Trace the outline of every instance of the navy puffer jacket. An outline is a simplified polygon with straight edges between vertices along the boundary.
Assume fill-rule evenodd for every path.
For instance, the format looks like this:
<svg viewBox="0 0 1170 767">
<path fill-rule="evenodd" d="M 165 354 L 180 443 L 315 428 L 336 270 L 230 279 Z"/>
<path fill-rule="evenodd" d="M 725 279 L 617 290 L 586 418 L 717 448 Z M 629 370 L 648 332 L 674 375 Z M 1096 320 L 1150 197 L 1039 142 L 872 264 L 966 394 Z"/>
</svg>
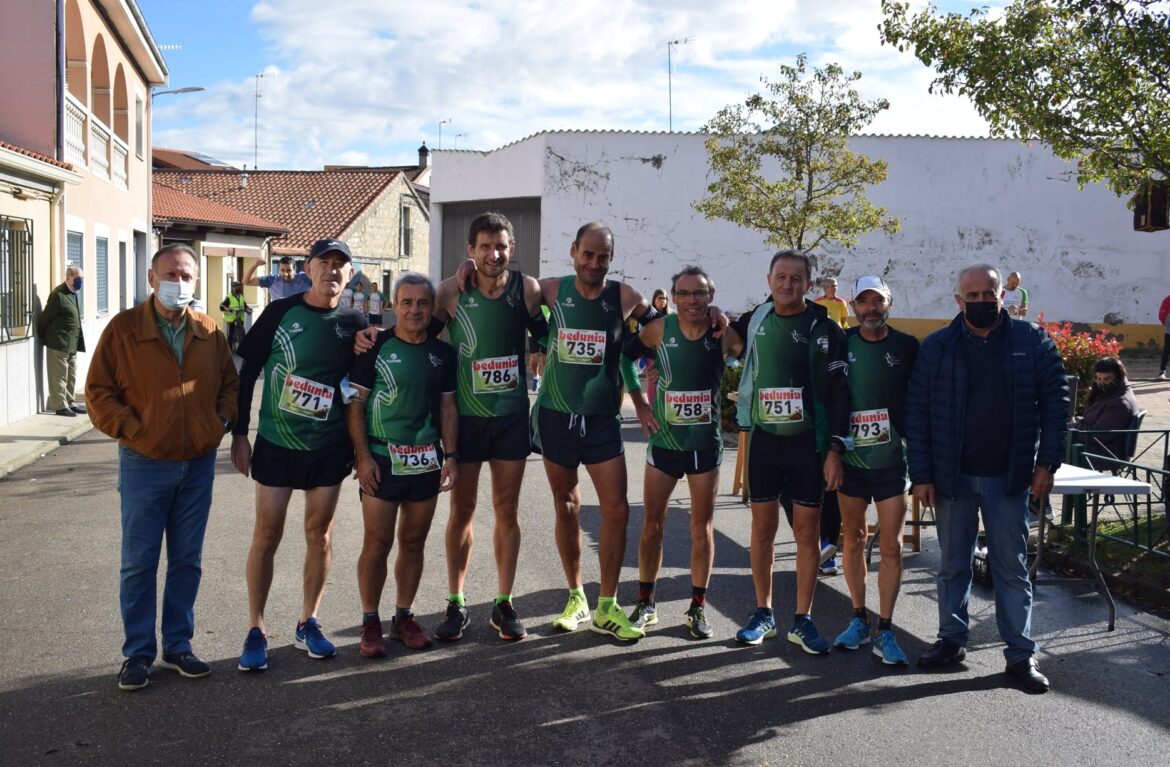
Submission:
<svg viewBox="0 0 1170 767">
<path fill-rule="evenodd" d="M 1028 489 L 1036 465 L 1060 464 L 1065 448 L 1068 389 L 1064 366 L 1052 339 L 1041 326 L 1022 320 L 1015 320 L 1004 310 L 1000 320 L 1009 324 L 1004 363 L 1009 375 L 1009 413 L 987 413 L 987 418 L 1007 417 L 1012 419 L 1012 439 L 1010 444 L 1006 492 L 1013 495 Z M 960 470 L 968 371 L 961 345 L 965 330 L 961 313 L 950 325 L 929 335 L 922 344 L 911 379 L 907 400 L 907 457 L 912 484 L 934 484 L 938 495 L 954 499 Z"/>
</svg>

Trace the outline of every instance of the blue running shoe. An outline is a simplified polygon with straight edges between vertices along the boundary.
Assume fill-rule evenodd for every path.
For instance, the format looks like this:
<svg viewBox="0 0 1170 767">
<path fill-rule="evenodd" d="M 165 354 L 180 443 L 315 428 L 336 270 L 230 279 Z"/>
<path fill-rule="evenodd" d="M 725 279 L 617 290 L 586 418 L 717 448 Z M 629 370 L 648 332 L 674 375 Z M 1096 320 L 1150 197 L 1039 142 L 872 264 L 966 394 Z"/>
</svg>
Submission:
<svg viewBox="0 0 1170 767">
<path fill-rule="evenodd" d="M 239 671 L 261 671 L 267 669 L 267 636 L 257 627 L 252 627 L 245 640 L 238 667 Z"/>
<path fill-rule="evenodd" d="M 860 645 L 870 643 L 870 637 L 871 633 L 869 625 L 855 616 L 851 621 L 847 629 L 837 636 L 833 644 L 836 647 L 840 647 L 855 651 Z"/>
<path fill-rule="evenodd" d="M 816 655 L 827 654 L 830 649 L 829 642 L 821 637 L 810 617 L 806 615 L 794 623 L 787 636 L 788 641 L 799 646 L 807 653 Z"/>
<path fill-rule="evenodd" d="M 307 651 L 310 658 L 318 659 L 329 658 L 336 654 L 336 648 L 329 640 L 324 637 L 316 617 L 312 617 L 303 623 L 297 624 L 294 647 Z"/>
<path fill-rule="evenodd" d="M 908 657 L 899 646 L 892 631 L 884 630 L 876 635 L 873 645 L 873 653 L 882 659 L 883 663 L 887 665 L 899 665 L 904 666 L 908 665 Z"/>
<path fill-rule="evenodd" d="M 746 625 L 736 633 L 736 641 L 742 644 L 751 645 L 758 645 L 765 639 L 774 638 L 777 634 L 775 619 L 773 614 L 761 608 L 752 615 Z"/>
</svg>

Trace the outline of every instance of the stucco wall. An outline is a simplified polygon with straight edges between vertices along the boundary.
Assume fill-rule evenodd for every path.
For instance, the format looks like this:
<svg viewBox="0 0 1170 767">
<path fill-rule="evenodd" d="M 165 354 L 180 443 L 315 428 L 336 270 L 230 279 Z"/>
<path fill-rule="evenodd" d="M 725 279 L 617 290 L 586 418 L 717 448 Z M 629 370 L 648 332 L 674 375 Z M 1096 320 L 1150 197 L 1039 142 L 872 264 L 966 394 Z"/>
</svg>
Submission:
<svg viewBox="0 0 1170 767">
<path fill-rule="evenodd" d="M 1033 313 L 1044 312 L 1047 319 L 1092 323 L 1115 322 L 1146 324 L 1153 333 L 1157 306 L 1170 289 L 1165 257 L 1170 245 L 1170 232 L 1150 234 L 1132 231 L 1132 215 L 1123 201 L 1098 184 L 1079 191 L 1071 177 L 1073 168 L 1042 146 L 1002 140 L 897 137 L 856 137 L 851 148 L 889 162 L 889 179 L 869 192 L 872 200 L 903 220 L 899 235 L 870 234 L 851 251 L 827 247 L 818 252 L 819 272 L 840 275 L 843 295 L 854 278 L 867 273 L 883 274 L 895 290 L 894 316 L 937 320 L 954 315 L 953 279 L 960 266 L 984 260 L 1007 271 L 1021 271 L 1032 297 Z M 719 305 L 737 311 L 766 295 L 765 273 L 771 252 L 759 234 L 719 221 L 707 221 L 689 206 L 705 193 L 707 162 L 702 135 L 567 132 L 543 134 L 491 153 L 444 152 L 434 155 L 432 206 L 480 198 L 535 195 L 542 196 L 541 274 L 551 276 L 569 271 L 568 246 L 579 224 L 596 218 L 615 231 L 614 275 L 648 292 L 667 283 L 681 265 L 698 262 L 716 277 Z M 533 168 L 541 168 L 541 179 L 534 181 Z"/>
<path fill-rule="evenodd" d="M 41 344 L 34 337 L 35 319 L 23 338 L 18 335 L 21 331 L 16 331 L 13 339 L 0 344 L 0 388 L 4 392 L 0 399 L 0 427 L 38 413 L 40 391 L 36 385 L 41 369 Z M 39 309 L 43 304 L 43 300 L 57 283 L 51 283 L 48 268 L 52 247 L 50 201 L 36 198 L 21 200 L 6 194 L 0 197 L 0 215 L 32 220 L 33 250 L 33 288 L 36 296 L 34 308 Z"/>
<path fill-rule="evenodd" d="M 0 73 L 0 104 L 4 105 L 0 125 L 0 138 L 50 157 L 56 157 L 57 122 L 56 91 L 57 44 L 56 39 L 56 4 L 42 0 L 5 0 L 0 16 Z"/>
</svg>

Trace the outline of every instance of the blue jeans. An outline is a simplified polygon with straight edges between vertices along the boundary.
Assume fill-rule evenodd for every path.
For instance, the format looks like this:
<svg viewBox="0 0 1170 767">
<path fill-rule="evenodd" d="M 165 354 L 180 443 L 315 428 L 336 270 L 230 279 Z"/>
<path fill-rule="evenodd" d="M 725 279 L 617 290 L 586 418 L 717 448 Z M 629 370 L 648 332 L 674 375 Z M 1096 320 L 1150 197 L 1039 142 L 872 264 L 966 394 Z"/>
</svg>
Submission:
<svg viewBox="0 0 1170 767">
<path fill-rule="evenodd" d="M 164 534 L 167 546 L 167 565 L 161 624 L 164 653 L 190 652 L 194 626 L 194 605 L 201 577 L 201 559 L 204 537 L 211 504 L 216 451 L 189 461 L 169 461 L 153 459 L 120 445 L 118 487 L 121 497 L 122 540 L 120 587 L 120 603 L 125 636 L 122 652 L 125 657 L 141 656 L 154 659 L 157 654 L 155 623 L 157 611 L 157 571 Z"/>
<path fill-rule="evenodd" d="M 1030 637 L 1031 627 L 1032 589 L 1027 572 L 1027 492 L 1005 496 L 1006 478 L 963 475 L 959 476 L 956 499 L 938 497 L 937 502 L 937 529 L 941 552 L 941 562 L 938 577 L 939 637 L 966 646 L 968 637 L 969 618 L 968 609 L 973 577 L 972 561 L 978 536 L 978 514 L 982 512 L 995 597 L 997 626 L 1006 646 L 1004 654 L 1008 664 L 1025 660 L 1040 649 Z"/>
</svg>

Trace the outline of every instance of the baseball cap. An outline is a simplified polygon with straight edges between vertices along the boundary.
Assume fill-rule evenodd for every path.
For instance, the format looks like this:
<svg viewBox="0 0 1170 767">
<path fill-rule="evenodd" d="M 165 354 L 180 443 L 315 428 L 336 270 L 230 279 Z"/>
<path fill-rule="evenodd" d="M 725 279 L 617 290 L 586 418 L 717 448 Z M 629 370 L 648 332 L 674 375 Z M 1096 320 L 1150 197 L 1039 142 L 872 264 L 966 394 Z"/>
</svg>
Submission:
<svg viewBox="0 0 1170 767">
<path fill-rule="evenodd" d="M 856 281 L 853 295 L 854 299 L 861 295 L 864 291 L 871 290 L 883 295 L 886 299 L 887 303 L 892 301 L 892 295 L 889 287 L 881 277 L 877 276 L 863 276 Z"/>
<path fill-rule="evenodd" d="M 348 260 L 352 262 L 352 254 L 348 246 L 344 241 L 334 238 L 324 238 L 315 242 L 312 246 L 309 253 L 308 260 L 319 257 L 331 252 L 336 252 L 344 256 Z"/>
</svg>

